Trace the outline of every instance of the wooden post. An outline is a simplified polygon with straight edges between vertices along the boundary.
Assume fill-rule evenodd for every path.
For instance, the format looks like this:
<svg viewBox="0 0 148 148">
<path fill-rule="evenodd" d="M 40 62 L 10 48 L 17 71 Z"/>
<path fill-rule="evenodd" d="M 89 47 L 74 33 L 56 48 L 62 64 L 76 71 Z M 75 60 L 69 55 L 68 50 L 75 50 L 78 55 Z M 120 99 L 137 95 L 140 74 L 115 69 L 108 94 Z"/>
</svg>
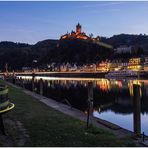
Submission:
<svg viewBox="0 0 148 148">
<path fill-rule="evenodd" d="M 32 79 L 32 90 L 34 93 L 34 79 Z"/>
<path fill-rule="evenodd" d="M 6 62 L 5 67 L 6 72 L 5 70 L 6 74 L 6 76 L 7 78 L 9 74 L 8 69 L 8 64 Z"/>
<path fill-rule="evenodd" d="M 15 78 L 16 77 L 11 78 L 14 80 L 12 80 L 13 82 L 14 85 L 16 83 Z"/>
<path fill-rule="evenodd" d="M 40 95 L 43 95 L 43 79 L 40 79 L 39 84 L 40 82 Z"/>
<path fill-rule="evenodd" d="M 20 86 L 21 80 L 21 76 L 18 80 L 18 81 L 17 85 Z"/>
<path fill-rule="evenodd" d="M 13 71 L 13 84 L 15 84 L 16 80 L 16 76 L 14 70 Z"/>
<path fill-rule="evenodd" d="M 142 140 L 144 143 L 145 139 L 145 135 L 143 131 L 142 136 Z"/>
<path fill-rule="evenodd" d="M 23 78 L 21 84 L 23 89 L 24 87 L 25 89 L 24 85 L 24 79 Z"/>
<path fill-rule="evenodd" d="M 15 83 L 17 84 L 15 85 L 19 85 L 19 78 L 17 78 Z"/>
<path fill-rule="evenodd" d="M 23 80 L 24 79 L 20 78 L 20 83 L 19 84 L 22 88 L 23 86 Z"/>
<path fill-rule="evenodd" d="M 90 109 L 88 107 L 87 112 L 87 129 L 89 125 L 89 119 L 90 113 Z M 88 105 L 89 107 L 89 102 Z"/>
<path fill-rule="evenodd" d="M 34 91 L 34 85 L 35 73 L 32 73 L 32 91 Z"/>
<path fill-rule="evenodd" d="M 139 85 L 135 85 L 134 83 L 133 88 L 133 110 L 134 108 L 133 113 L 133 118 L 134 132 L 136 135 L 140 135 L 141 133 L 141 119 L 140 115 L 141 111 L 141 103 L 140 90 L 140 86 Z"/>
<path fill-rule="evenodd" d="M 5 135 L 5 131 L 4 126 L 2 115 L 0 113 L 0 129 L 3 135 Z"/>
<path fill-rule="evenodd" d="M 87 127 L 88 129 L 90 119 L 92 115 L 93 111 L 93 83 L 92 82 L 88 82 L 88 97 L 87 104 L 88 102 L 87 115 Z"/>
</svg>

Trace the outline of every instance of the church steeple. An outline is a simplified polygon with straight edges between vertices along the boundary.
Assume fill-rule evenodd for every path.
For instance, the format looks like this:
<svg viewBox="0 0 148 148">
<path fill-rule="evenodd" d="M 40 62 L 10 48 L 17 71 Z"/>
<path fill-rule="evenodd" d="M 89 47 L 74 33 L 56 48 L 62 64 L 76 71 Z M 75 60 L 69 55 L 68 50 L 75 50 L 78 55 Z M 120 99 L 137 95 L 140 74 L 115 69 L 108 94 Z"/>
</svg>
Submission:
<svg viewBox="0 0 148 148">
<path fill-rule="evenodd" d="M 78 23 L 76 26 L 76 32 L 77 34 L 81 33 L 81 25 Z"/>
</svg>

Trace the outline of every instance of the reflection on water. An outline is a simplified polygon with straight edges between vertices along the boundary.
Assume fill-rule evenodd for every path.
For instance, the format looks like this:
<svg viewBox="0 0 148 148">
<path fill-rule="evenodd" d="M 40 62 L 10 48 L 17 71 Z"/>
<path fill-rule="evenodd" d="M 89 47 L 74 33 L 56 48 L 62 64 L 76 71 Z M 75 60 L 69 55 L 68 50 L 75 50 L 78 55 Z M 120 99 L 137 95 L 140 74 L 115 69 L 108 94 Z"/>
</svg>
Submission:
<svg viewBox="0 0 148 148">
<path fill-rule="evenodd" d="M 103 79 L 87 78 L 89 79 L 81 78 L 69 78 L 40 77 L 36 76 L 34 84 L 35 88 L 35 90 L 38 94 L 40 91 L 40 84 L 39 82 L 40 78 L 44 79 L 43 80 L 43 95 L 47 97 L 52 98 L 58 101 L 62 101 L 66 99 L 69 101 L 72 106 L 86 112 L 87 108 L 88 91 L 87 86 L 88 88 L 88 83 L 90 80 L 93 84 L 93 91 L 94 89 L 93 97 L 94 95 L 93 103 L 94 107 L 93 108 L 94 112 L 93 113 L 94 116 L 114 123 L 117 124 L 122 127 L 133 131 L 134 128 L 133 123 L 136 120 L 133 120 L 134 115 L 132 114 L 138 113 L 138 109 L 135 113 L 134 110 L 135 105 L 134 101 L 135 97 L 134 96 L 133 88 L 133 84 L 136 84 L 140 86 L 139 89 L 139 101 L 137 101 L 137 105 L 136 108 L 140 107 L 141 115 L 141 132 L 145 132 L 148 136 L 148 84 L 148 80 L 122 79 L 117 80 L 115 79 Z M 27 76 L 29 77 L 22 77 L 24 80 L 24 87 L 31 90 L 32 88 L 31 77 Z M 137 114 L 136 117 L 138 116 Z"/>
</svg>

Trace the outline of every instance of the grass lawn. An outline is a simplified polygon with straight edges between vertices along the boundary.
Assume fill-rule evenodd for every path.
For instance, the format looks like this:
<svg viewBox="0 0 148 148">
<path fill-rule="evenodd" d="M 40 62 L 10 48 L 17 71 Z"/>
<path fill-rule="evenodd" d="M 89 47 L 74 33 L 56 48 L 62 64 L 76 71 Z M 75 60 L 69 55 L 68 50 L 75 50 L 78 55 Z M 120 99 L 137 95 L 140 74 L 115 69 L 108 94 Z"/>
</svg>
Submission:
<svg viewBox="0 0 148 148">
<path fill-rule="evenodd" d="M 16 105 L 15 109 L 4 115 L 4 120 L 8 120 L 9 121 L 8 119 L 15 121 L 19 121 L 22 125 L 26 131 L 29 136 L 26 141 L 22 146 L 100 146 L 98 147 L 105 146 L 135 146 L 130 138 L 119 139 L 112 134 L 99 128 L 94 127 L 90 127 L 87 131 L 86 127 L 86 123 L 79 120 L 73 118 L 53 109 L 27 95 L 23 92 L 22 91 L 17 89 L 10 86 L 9 87 L 9 97 L 11 98 L 11 102 L 12 102 Z M 14 142 L 12 146 L 18 146 L 17 139 L 22 133 L 8 123 L 4 126 L 6 126 L 6 131 L 8 135 L 9 138 Z M 0 146 L 2 146 L 8 141 L 1 141 L 0 139 Z M 4 83 L 4 81 L 0 80 L 0 83 Z"/>
</svg>

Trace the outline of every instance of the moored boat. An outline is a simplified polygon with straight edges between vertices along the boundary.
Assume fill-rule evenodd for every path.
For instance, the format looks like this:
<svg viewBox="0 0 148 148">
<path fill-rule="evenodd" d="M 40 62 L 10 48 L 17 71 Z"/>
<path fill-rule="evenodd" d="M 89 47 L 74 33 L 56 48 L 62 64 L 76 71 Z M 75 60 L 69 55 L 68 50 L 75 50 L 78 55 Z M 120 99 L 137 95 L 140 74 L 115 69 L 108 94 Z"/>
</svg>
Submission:
<svg viewBox="0 0 148 148">
<path fill-rule="evenodd" d="M 105 75 L 105 77 L 138 77 L 139 76 L 139 72 L 137 71 L 123 70 L 119 70 L 121 71 L 112 71 Z"/>
</svg>

